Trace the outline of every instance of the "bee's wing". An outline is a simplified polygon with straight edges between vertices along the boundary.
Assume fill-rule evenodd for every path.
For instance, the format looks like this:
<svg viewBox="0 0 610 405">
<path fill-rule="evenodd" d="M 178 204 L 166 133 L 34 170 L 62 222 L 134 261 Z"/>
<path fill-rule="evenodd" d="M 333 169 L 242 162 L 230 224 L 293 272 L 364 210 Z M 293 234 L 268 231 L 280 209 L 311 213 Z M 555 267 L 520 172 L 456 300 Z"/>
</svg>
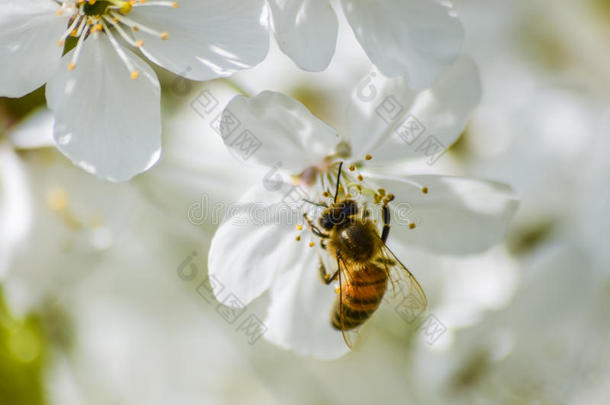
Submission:
<svg viewBox="0 0 610 405">
<path fill-rule="evenodd" d="M 343 306 L 344 284 L 345 280 L 352 276 L 344 262 L 338 255 L 334 256 L 329 255 L 327 251 L 321 247 L 318 243 L 316 247 L 320 260 L 320 266 L 324 268 L 326 274 L 330 276 L 334 275 L 338 270 L 338 291 L 337 296 L 339 308 L 338 307 L 340 322 L 343 326 L 344 309 Z M 348 347 L 351 348 L 355 332 L 351 331 L 346 331 L 341 325 L 341 331 L 345 342 Z M 322 283 L 322 275 L 320 274 Z M 333 312 L 335 307 L 333 305 Z"/>
<path fill-rule="evenodd" d="M 343 304 L 344 285 L 346 278 L 351 277 L 350 272 L 348 268 L 345 264 L 343 260 L 337 254 L 336 260 L 339 271 L 339 286 L 338 305 L 339 317 L 342 335 L 345 342 L 347 346 L 351 349 L 353 345 L 352 343 L 355 339 L 358 333 L 357 329 L 355 330 L 346 330 L 344 327 L 345 308 Z"/>
<path fill-rule="evenodd" d="M 414 276 L 396 256 L 382 240 L 378 237 L 380 245 L 380 255 L 375 260 L 377 264 L 385 268 L 390 281 L 389 292 L 392 293 L 394 299 L 397 304 L 404 308 L 408 308 L 409 312 L 418 315 L 424 312 L 427 306 L 427 298 L 422 288 Z"/>
</svg>

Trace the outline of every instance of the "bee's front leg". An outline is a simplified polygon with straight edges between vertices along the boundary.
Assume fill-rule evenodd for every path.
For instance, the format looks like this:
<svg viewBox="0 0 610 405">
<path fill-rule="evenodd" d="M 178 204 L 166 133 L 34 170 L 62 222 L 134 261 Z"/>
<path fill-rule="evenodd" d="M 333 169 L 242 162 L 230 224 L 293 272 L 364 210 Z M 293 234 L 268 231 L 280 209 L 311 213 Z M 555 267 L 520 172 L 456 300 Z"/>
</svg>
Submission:
<svg viewBox="0 0 610 405">
<path fill-rule="evenodd" d="M 336 280 L 339 274 L 339 270 L 336 271 L 332 276 L 328 273 L 324 264 L 320 258 L 320 265 L 319 270 L 321 279 L 323 283 L 327 285 L 331 283 Z"/>
<path fill-rule="evenodd" d="M 307 222 L 312 232 L 315 235 L 319 237 L 325 239 L 329 239 L 330 235 L 324 233 L 317 228 L 309 218 L 305 212 L 303 216 Z"/>
</svg>

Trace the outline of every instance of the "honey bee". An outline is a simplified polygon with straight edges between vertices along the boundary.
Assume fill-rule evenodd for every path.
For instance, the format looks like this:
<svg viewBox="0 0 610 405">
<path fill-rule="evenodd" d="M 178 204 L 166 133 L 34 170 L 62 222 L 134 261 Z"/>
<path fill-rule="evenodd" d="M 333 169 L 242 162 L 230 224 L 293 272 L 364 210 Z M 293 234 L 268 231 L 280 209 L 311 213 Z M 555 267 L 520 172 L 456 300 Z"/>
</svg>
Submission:
<svg viewBox="0 0 610 405">
<path fill-rule="evenodd" d="M 315 204 L 325 207 L 316 225 L 304 214 L 306 220 L 313 234 L 320 238 L 320 245 L 327 253 L 336 266 L 333 272 L 328 272 L 323 260 L 320 265 L 320 275 L 324 284 L 329 284 L 339 279 L 339 293 L 331 311 L 331 323 L 334 328 L 341 331 L 347 345 L 351 348 L 351 343 L 346 333 L 361 326 L 379 307 L 390 284 L 396 299 L 408 299 L 412 310 L 422 312 L 427 305 L 427 300 L 422 288 L 408 269 L 399 261 L 386 244 L 390 231 L 390 211 L 388 205 L 394 197 L 390 194 L 379 200 L 383 225 L 380 233 L 374 222 L 369 217 L 369 213 L 365 205 L 362 209 L 356 201 L 346 196 L 338 202 L 342 164 L 340 163 L 333 203 L 329 204 Z"/>
</svg>

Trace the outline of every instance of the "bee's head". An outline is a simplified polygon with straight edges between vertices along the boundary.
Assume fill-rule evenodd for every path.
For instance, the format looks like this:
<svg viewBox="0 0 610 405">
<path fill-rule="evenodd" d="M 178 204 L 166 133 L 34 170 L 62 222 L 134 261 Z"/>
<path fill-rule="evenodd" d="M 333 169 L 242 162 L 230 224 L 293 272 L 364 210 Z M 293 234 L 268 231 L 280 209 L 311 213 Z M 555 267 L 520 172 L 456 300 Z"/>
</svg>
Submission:
<svg viewBox="0 0 610 405">
<path fill-rule="evenodd" d="M 343 224 L 350 219 L 350 218 L 358 213 L 358 206 L 356 202 L 352 200 L 345 200 L 334 204 L 333 204 L 323 212 L 319 220 L 319 223 L 321 227 L 328 231 L 332 229 L 335 226 Z"/>
</svg>

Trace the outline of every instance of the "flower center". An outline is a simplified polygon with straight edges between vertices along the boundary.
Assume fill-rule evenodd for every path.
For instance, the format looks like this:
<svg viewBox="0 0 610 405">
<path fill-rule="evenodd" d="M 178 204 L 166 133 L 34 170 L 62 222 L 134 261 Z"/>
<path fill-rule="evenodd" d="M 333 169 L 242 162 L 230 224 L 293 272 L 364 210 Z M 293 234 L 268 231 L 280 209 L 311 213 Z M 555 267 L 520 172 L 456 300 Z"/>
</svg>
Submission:
<svg viewBox="0 0 610 405">
<path fill-rule="evenodd" d="M 366 155 L 364 161 L 358 161 L 352 164 L 343 164 L 345 159 L 349 158 L 349 147 L 346 154 L 339 152 L 341 143 L 334 154 L 325 158 L 322 163 L 307 168 L 299 175 L 292 177 L 295 185 L 304 186 L 309 190 L 309 198 L 302 201 L 318 208 L 330 207 L 333 203 L 345 200 L 354 200 L 362 204 L 364 216 L 368 218 L 372 213 L 367 208 L 367 204 L 379 207 L 377 213 L 383 213 L 382 221 L 386 221 L 384 210 L 391 202 L 395 201 L 396 196 L 388 190 L 376 187 L 368 182 L 361 171 L 367 162 L 374 158 L 370 155 Z M 402 177 L 402 181 L 418 188 L 424 195 L 429 193 L 428 187 L 420 184 L 414 180 Z M 409 229 L 415 229 L 416 223 L 410 220 L 408 224 Z M 402 221 L 406 219 L 404 215 L 410 216 L 411 208 L 403 214 Z M 305 228 L 302 223 L 296 227 L 299 232 Z M 377 224 L 380 220 L 373 217 L 372 221 Z M 297 242 L 301 240 L 301 234 L 296 237 Z M 309 246 L 314 246 L 312 241 Z"/>
<path fill-rule="evenodd" d="M 58 46 L 65 46 L 66 40 L 72 38 L 77 40 L 71 60 L 67 68 L 72 71 L 76 68 L 77 62 L 85 39 L 90 35 L 96 35 L 101 32 L 107 35 L 113 47 L 130 73 L 132 79 L 137 79 L 140 73 L 135 68 L 125 52 L 118 42 L 115 35 L 116 33 L 130 45 L 136 48 L 142 47 L 145 41 L 137 38 L 137 33 L 141 31 L 165 41 L 169 38 L 169 33 L 159 31 L 135 21 L 127 16 L 133 9 L 138 7 L 153 6 L 166 7 L 175 9 L 179 7 L 179 3 L 174 1 L 132 0 L 128 1 L 122 0 L 54 0 L 62 6 L 56 14 L 61 15 L 68 12 L 71 16 L 69 26 L 58 42 Z"/>
</svg>

